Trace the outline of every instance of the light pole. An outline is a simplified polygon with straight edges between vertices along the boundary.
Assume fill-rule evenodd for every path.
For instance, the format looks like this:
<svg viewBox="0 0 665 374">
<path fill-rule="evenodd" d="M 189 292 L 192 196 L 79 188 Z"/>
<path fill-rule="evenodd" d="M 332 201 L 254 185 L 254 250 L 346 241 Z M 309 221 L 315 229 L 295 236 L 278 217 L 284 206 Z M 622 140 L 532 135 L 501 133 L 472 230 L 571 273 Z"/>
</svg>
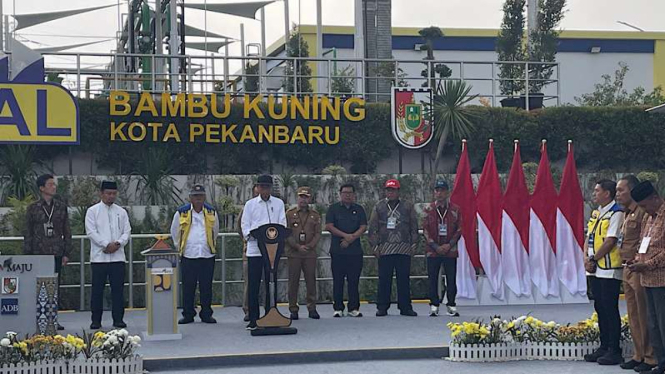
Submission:
<svg viewBox="0 0 665 374">
<path fill-rule="evenodd" d="M 634 29 L 640 32 L 645 32 L 645 30 L 641 28 L 623 21 L 615 21 L 619 24 L 621 24 L 633 29 Z"/>
</svg>

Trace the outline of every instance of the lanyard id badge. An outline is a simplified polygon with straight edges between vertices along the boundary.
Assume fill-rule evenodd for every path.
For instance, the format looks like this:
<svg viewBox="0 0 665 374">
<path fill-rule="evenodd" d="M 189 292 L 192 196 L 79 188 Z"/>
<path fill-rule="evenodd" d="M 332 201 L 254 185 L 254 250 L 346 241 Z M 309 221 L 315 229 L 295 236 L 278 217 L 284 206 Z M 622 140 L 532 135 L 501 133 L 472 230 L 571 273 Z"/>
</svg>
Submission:
<svg viewBox="0 0 665 374">
<path fill-rule="evenodd" d="M 392 230 L 396 229 L 397 223 L 397 217 L 394 216 L 395 211 L 396 211 L 400 204 L 398 202 L 394 209 L 391 209 L 389 204 L 388 203 L 389 214 L 387 220 L 387 228 L 388 230 Z"/>
<path fill-rule="evenodd" d="M 648 250 L 651 239 L 651 231 L 653 227 L 653 222 L 651 222 L 651 218 L 650 217 L 650 222 L 649 229 L 646 235 L 642 238 L 638 252 L 640 254 L 646 254 Z"/>
<path fill-rule="evenodd" d="M 48 212 L 42 205 L 42 208 L 47 218 L 47 222 L 43 224 L 44 232 L 45 237 L 50 238 L 54 236 L 54 227 L 52 222 L 52 218 L 55 205 L 53 201 L 50 212 Z"/>
<path fill-rule="evenodd" d="M 447 223 L 439 223 L 438 228 L 438 235 L 441 236 L 447 236 L 448 232 L 447 227 Z"/>
<path fill-rule="evenodd" d="M 389 216 L 387 220 L 387 229 L 392 230 L 393 230 L 396 228 L 397 222 L 397 218 L 392 216 Z"/>
<path fill-rule="evenodd" d="M 50 238 L 54 236 L 54 228 L 53 223 L 49 221 L 49 222 L 43 224 L 45 237 Z"/>
<path fill-rule="evenodd" d="M 302 232 L 299 235 L 299 241 L 302 245 L 303 244 L 306 242 L 306 233 Z"/>
</svg>

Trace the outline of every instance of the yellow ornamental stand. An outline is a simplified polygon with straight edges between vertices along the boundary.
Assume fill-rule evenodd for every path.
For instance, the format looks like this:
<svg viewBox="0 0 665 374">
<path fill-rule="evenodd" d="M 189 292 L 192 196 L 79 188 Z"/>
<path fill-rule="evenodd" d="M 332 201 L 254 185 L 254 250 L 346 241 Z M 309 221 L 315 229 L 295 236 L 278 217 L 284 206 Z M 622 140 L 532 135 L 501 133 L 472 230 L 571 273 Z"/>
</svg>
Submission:
<svg viewBox="0 0 665 374">
<path fill-rule="evenodd" d="M 146 257 L 146 294 L 148 329 L 142 333 L 143 339 L 148 341 L 165 340 L 175 340 L 182 339 L 182 335 L 179 333 L 177 321 L 178 269 L 178 252 L 167 244 L 163 238 L 159 238 L 155 244 L 141 253 Z"/>
</svg>

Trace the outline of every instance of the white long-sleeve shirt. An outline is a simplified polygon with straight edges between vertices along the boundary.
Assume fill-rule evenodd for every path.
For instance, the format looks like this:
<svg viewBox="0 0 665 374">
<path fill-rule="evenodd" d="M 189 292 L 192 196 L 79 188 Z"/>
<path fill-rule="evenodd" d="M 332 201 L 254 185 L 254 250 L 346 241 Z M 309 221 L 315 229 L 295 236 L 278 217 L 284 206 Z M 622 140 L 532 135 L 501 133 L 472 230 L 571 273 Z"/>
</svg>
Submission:
<svg viewBox="0 0 665 374">
<path fill-rule="evenodd" d="M 247 257 L 262 257 L 259 249 L 257 240 L 250 235 L 251 231 L 265 224 L 274 223 L 280 224 L 286 227 L 287 223 L 284 204 L 281 199 L 271 196 L 266 202 L 259 196 L 247 201 L 243 209 L 241 224 L 243 235 L 247 243 Z"/>
<path fill-rule="evenodd" d="M 201 258 L 210 258 L 216 256 L 211 251 L 208 245 L 207 240 L 205 224 L 205 216 L 203 210 L 198 213 L 192 208 L 192 222 L 190 230 L 183 253 L 184 257 L 192 259 Z M 175 246 L 178 247 L 180 242 L 180 214 L 177 210 L 174 215 L 170 231 Z M 215 224 L 213 227 L 213 235 L 217 237 L 219 230 L 219 219 L 217 214 L 215 211 Z"/>
<path fill-rule="evenodd" d="M 85 218 L 85 225 L 86 233 L 91 243 L 91 249 L 90 256 L 92 264 L 93 263 L 125 262 L 126 258 L 124 248 L 130 239 L 131 229 L 127 211 L 116 204 L 109 205 L 99 202 L 88 209 Z M 103 253 L 108 244 L 119 241 L 120 247 L 115 253 Z"/>
</svg>

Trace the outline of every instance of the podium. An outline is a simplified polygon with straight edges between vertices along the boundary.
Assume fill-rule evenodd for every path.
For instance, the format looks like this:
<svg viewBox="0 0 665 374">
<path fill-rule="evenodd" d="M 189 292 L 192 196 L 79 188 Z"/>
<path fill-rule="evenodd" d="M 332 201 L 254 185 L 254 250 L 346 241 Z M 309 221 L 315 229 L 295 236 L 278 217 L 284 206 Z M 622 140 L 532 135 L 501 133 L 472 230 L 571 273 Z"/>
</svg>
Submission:
<svg viewBox="0 0 665 374">
<path fill-rule="evenodd" d="M 20 336 L 30 334 L 56 335 L 56 329 L 58 308 L 58 277 L 54 272 L 55 268 L 54 255 L 0 255 L 0 335 L 4 336 L 5 332 L 10 331 L 16 332 Z"/>
<path fill-rule="evenodd" d="M 147 331 L 142 332 L 143 339 L 147 341 L 178 340 L 183 338 L 178 329 L 177 318 L 178 276 L 177 270 L 179 253 L 168 245 L 162 238 L 158 238 L 157 242 L 151 247 L 140 253 L 146 257 L 146 302 L 148 322 Z"/>
<path fill-rule="evenodd" d="M 252 336 L 278 335 L 288 335 L 297 333 L 297 328 L 290 327 L 292 322 L 290 318 L 284 316 L 277 310 L 277 296 L 276 292 L 277 274 L 279 260 L 284 251 L 285 242 L 291 230 L 279 224 L 267 224 L 251 231 L 251 235 L 257 239 L 259 248 L 261 252 L 264 265 L 264 274 L 269 275 L 268 279 L 264 280 L 268 283 L 266 299 L 266 314 L 257 321 L 257 329 L 250 332 Z"/>
</svg>

